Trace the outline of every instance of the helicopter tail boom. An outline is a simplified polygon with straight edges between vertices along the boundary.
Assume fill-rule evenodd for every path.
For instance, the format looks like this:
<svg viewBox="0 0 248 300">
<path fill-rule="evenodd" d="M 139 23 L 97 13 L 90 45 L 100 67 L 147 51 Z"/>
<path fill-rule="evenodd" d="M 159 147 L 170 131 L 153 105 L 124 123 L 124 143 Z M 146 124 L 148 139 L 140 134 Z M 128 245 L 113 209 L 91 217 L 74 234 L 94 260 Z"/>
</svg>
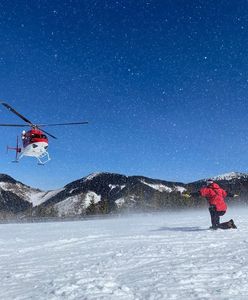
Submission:
<svg viewBox="0 0 248 300">
<path fill-rule="evenodd" d="M 15 160 L 11 162 L 18 162 L 21 157 L 18 155 L 20 154 L 22 149 L 21 148 L 20 146 L 19 148 L 19 142 L 18 137 L 17 135 L 16 147 L 13 147 L 7 146 L 7 153 L 9 149 L 10 150 L 14 150 L 16 152 L 15 159 Z"/>
</svg>

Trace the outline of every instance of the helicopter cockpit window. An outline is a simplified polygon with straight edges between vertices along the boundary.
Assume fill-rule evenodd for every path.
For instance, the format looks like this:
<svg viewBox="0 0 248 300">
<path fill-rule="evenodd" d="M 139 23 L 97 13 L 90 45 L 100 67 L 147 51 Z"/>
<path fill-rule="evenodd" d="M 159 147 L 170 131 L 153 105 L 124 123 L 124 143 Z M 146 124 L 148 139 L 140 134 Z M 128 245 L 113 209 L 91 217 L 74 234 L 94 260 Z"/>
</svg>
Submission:
<svg viewBox="0 0 248 300">
<path fill-rule="evenodd" d="M 31 138 L 33 138 L 46 139 L 47 139 L 46 135 L 42 134 L 33 134 L 32 133 Z"/>
</svg>

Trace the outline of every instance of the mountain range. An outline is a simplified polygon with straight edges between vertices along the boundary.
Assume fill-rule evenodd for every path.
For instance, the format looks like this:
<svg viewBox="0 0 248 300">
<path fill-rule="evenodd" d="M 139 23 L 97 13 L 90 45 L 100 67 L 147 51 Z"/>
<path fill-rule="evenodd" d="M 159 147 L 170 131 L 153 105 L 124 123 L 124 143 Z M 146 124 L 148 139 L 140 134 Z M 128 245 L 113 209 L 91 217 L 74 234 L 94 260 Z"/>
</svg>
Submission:
<svg viewBox="0 0 248 300">
<path fill-rule="evenodd" d="M 206 201 L 201 198 L 191 198 L 186 200 L 181 194 L 185 191 L 195 192 L 206 183 L 206 179 L 199 180 L 191 183 L 174 182 L 140 176 L 127 176 L 119 174 L 109 173 L 94 173 L 72 182 L 57 190 L 43 191 L 26 185 L 5 174 L 0 174 L 0 218 L 19 217 L 80 217 L 85 215 L 115 213 L 141 211 L 151 211 L 191 207 L 200 207 L 206 205 Z M 218 183 L 229 192 L 239 194 L 239 198 L 229 199 L 230 204 L 235 203 L 248 203 L 248 173 L 232 172 L 211 178 Z"/>
</svg>

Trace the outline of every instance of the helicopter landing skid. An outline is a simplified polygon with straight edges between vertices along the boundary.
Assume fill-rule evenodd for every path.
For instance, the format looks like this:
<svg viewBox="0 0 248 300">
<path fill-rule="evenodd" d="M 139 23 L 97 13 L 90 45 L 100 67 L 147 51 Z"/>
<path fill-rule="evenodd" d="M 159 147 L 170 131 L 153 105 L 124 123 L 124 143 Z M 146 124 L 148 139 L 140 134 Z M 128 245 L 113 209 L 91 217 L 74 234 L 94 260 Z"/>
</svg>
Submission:
<svg viewBox="0 0 248 300">
<path fill-rule="evenodd" d="M 48 161 L 52 160 L 51 159 L 48 152 L 44 152 L 43 154 L 38 157 L 37 156 L 38 164 L 39 165 L 45 165 Z"/>
</svg>

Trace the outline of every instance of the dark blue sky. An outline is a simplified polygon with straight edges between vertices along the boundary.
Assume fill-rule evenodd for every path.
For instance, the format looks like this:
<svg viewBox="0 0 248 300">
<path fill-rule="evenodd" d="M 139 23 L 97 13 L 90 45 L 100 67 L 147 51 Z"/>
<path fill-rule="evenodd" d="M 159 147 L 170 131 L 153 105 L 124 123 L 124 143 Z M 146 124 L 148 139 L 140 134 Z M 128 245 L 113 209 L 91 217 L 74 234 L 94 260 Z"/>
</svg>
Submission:
<svg viewBox="0 0 248 300">
<path fill-rule="evenodd" d="M 0 6 L 0 74 L 1 98 L 34 122 L 64 122 L 87 120 L 91 123 L 86 126 L 48 129 L 58 140 L 50 140 L 50 154 L 53 160 L 43 167 L 37 166 L 33 158 L 24 158 L 18 165 L 10 163 L 12 156 L 4 154 L 6 145 L 14 144 L 20 129 L 0 128 L 2 135 L 0 143 L 1 154 L 0 159 L 1 173 L 6 173 L 27 184 L 46 189 L 61 187 L 70 181 L 98 171 L 116 172 L 128 175 L 143 175 L 161 179 L 187 182 L 231 171 L 248 171 L 248 131 L 247 124 L 248 106 L 247 102 L 248 90 L 248 2 L 240 0 L 200 1 L 167 0 L 163 1 L 62 1 L 1 1 Z M 20 122 L 3 107 L 0 111 L 0 122 Z"/>
</svg>

